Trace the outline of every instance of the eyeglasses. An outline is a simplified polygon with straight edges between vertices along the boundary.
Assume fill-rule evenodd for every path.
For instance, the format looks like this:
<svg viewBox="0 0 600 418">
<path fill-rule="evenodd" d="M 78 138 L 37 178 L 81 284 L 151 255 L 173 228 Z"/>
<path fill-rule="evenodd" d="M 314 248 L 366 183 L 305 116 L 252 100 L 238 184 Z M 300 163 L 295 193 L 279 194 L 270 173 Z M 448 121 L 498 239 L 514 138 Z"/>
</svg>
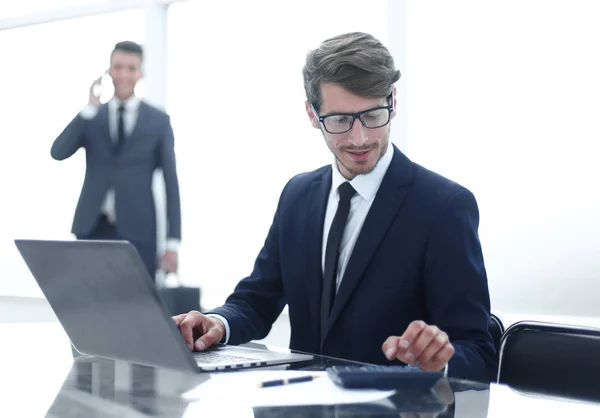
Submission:
<svg viewBox="0 0 600 418">
<path fill-rule="evenodd" d="M 318 119 L 323 125 L 327 132 L 333 134 L 339 134 L 347 132 L 351 130 L 356 119 L 359 119 L 363 126 L 370 129 L 374 129 L 382 127 L 388 124 L 391 118 L 391 113 L 393 110 L 393 104 L 387 106 L 383 106 L 365 110 L 357 113 L 338 113 L 320 116 L 313 105 L 313 110 Z M 391 103 L 392 98 L 391 94 L 388 98 Z"/>
</svg>

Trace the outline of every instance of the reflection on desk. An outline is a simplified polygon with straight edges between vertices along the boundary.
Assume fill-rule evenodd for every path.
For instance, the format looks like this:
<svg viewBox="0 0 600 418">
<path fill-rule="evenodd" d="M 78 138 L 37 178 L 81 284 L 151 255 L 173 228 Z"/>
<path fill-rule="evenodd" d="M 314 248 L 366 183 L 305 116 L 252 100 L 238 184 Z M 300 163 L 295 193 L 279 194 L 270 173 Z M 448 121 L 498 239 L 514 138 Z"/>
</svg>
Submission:
<svg viewBox="0 0 600 418">
<path fill-rule="evenodd" d="M 185 375 L 180 372 L 135 365 L 127 363 L 89 357 L 78 357 L 75 361 L 68 375 L 48 411 L 47 417 L 84 417 L 165 416 L 182 417 L 189 404 L 181 399 L 181 394 L 193 384 L 199 384 L 209 378 L 205 375 Z"/>
<path fill-rule="evenodd" d="M 441 379 L 433 390 L 420 392 L 402 391 L 375 401 L 349 404 L 252 407 L 242 399 L 232 399 L 225 403 L 211 395 L 194 402 L 181 395 L 195 388 L 201 391 L 204 384 L 209 388 L 210 374 L 192 374 L 85 356 L 73 358 L 69 342 L 58 324 L 13 324 L 0 324 L 3 342 L 0 346 L 0 391 L 3 400 L 0 404 L 0 416 L 49 417 L 176 417 L 225 416 L 248 417 L 409 417 L 426 418 L 459 417 L 507 417 L 511 418 L 540 416 L 549 417 L 600 417 L 600 405 L 522 395 L 505 386 Z M 312 363 L 299 366 L 303 373 L 309 370 L 323 370 L 333 364 L 345 364 L 344 360 L 316 356 Z M 253 373 L 248 371 L 228 372 L 233 376 L 237 373 Z"/>
<path fill-rule="evenodd" d="M 325 371 L 309 373 L 318 377 L 312 381 L 275 387 L 262 388 L 258 386 L 260 382 L 304 376 L 309 372 L 294 370 L 265 370 L 257 369 L 230 373 L 211 373 L 211 379 L 184 394 L 182 398 L 201 403 L 207 400 L 219 399 L 223 404 L 232 403 L 246 404 L 250 407 L 283 406 L 320 404 L 322 405 L 367 403 L 389 398 L 396 391 L 362 390 L 346 390 L 335 385 L 328 377 Z"/>
</svg>

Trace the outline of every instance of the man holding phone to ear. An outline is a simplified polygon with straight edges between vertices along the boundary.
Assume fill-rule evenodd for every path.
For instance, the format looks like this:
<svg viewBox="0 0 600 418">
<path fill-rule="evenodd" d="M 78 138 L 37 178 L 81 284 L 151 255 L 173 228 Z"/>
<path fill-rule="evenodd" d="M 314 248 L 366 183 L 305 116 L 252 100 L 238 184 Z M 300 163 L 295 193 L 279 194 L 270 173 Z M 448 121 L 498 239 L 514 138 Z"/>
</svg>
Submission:
<svg viewBox="0 0 600 418">
<path fill-rule="evenodd" d="M 154 170 L 161 167 L 165 180 L 167 204 L 167 241 L 166 252 L 161 256 L 160 267 L 168 273 L 177 271 L 178 263 L 177 253 L 181 237 L 180 199 L 175 157 L 173 132 L 168 115 L 135 96 L 135 86 L 142 76 L 143 51 L 139 44 L 129 41 L 116 43 L 111 55 L 109 72 L 114 86 L 114 96 L 105 104 L 101 104 L 98 89 L 102 78 L 95 80 L 90 88 L 88 105 L 76 116 L 56 139 L 51 148 L 51 156 L 58 161 L 71 157 L 82 146 L 86 151 L 86 175 L 73 222 L 72 231 L 78 239 L 127 240 L 135 246 L 153 279 L 157 270 L 156 217 L 152 188 L 152 181 Z"/>
</svg>

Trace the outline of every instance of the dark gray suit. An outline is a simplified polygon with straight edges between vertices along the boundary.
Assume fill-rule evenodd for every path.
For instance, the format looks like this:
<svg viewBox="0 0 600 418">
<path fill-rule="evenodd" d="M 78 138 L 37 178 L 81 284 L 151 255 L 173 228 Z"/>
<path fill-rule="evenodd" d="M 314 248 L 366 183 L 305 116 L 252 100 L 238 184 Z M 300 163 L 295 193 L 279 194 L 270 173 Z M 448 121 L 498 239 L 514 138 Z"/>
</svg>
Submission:
<svg viewBox="0 0 600 418">
<path fill-rule="evenodd" d="M 100 220 L 102 204 L 110 187 L 114 190 L 115 198 L 116 228 L 120 238 L 128 240 L 134 244 L 151 272 L 155 272 L 156 252 L 156 218 L 154 201 L 152 191 L 152 177 L 156 168 L 162 168 L 166 185 L 167 213 L 168 218 L 167 233 L 168 238 L 181 239 L 180 200 L 175 158 L 173 133 L 169 116 L 162 111 L 141 101 L 136 125 L 120 151 L 115 153 L 109 129 L 108 105 L 102 105 L 93 119 L 84 119 L 78 114 L 52 144 L 51 156 L 58 161 L 71 157 L 80 147 L 86 148 L 86 174 L 71 230 L 79 239 L 91 237 Z"/>
</svg>

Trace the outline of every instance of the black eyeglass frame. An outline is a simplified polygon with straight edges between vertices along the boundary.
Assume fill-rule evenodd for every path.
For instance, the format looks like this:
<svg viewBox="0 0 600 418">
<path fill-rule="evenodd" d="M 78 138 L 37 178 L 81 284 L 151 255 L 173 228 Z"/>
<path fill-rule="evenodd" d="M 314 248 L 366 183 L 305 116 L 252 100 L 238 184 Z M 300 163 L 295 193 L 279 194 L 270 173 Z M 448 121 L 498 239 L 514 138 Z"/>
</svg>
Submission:
<svg viewBox="0 0 600 418">
<path fill-rule="evenodd" d="M 317 118 L 327 132 L 331 134 L 342 134 L 350 131 L 353 127 L 355 120 L 358 118 L 363 126 L 369 129 L 377 129 L 385 126 L 390 123 L 391 118 L 391 114 L 394 110 L 393 99 L 392 93 L 386 98 L 390 104 L 387 106 L 383 106 L 367 109 L 363 111 L 356 113 L 333 113 L 325 115 L 320 115 L 316 110 L 315 106 L 311 104 L 312 109 Z M 332 132 L 328 130 L 324 120 L 329 117 L 333 117 L 335 116 L 348 116 L 352 117 L 349 128 L 347 130 L 339 132 Z M 368 126 L 362 118 L 362 115 L 380 109 L 388 109 L 388 117 L 386 122 L 380 125 L 374 127 Z"/>
</svg>

